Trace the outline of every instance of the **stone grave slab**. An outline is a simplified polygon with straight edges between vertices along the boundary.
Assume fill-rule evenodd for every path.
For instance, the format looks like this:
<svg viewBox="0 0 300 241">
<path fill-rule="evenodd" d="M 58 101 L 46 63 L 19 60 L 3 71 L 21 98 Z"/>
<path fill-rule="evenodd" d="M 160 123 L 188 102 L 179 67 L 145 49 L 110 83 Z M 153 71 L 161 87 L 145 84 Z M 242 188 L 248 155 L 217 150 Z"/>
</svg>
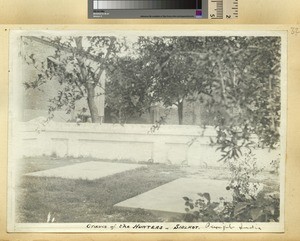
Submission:
<svg viewBox="0 0 300 241">
<path fill-rule="evenodd" d="M 189 178 L 181 178 L 171 182 L 158 187 L 142 194 L 126 200 L 119 203 L 114 206 L 128 208 L 140 208 L 148 210 L 157 211 L 177 213 L 185 213 L 185 202 L 183 199 L 185 196 L 195 200 L 199 198 L 198 193 L 203 193 L 207 192 L 210 193 L 212 203 L 213 202 L 218 202 L 221 200 L 218 198 L 223 197 L 227 201 L 232 201 L 232 192 L 226 190 L 226 186 L 228 185 L 228 181 L 223 180 L 203 179 L 196 177 Z"/>
<path fill-rule="evenodd" d="M 91 161 L 87 162 L 76 164 L 55 168 L 36 172 L 25 174 L 26 176 L 45 177 L 57 177 L 71 179 L 76 179 L 93 180 L 112 175 L 126 171 L 133 170 L 142 167 L 146 165 L 133 164 L 121 163 L 116 163 Z"/>
</svg>

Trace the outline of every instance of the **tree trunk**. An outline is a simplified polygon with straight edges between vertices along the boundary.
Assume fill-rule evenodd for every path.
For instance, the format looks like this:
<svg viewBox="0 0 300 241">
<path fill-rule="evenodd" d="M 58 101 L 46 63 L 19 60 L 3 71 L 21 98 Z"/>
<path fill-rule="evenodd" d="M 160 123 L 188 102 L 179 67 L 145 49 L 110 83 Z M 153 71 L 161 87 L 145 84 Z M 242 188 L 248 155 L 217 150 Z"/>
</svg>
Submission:
<svg viewBox="0 0 300 241">
<path fill-rule="evenodd" d="M 178 109 L 178 115 L 179 125 L 182 125 L 183 123 L 183 100 L 178 102 L 178 107 L 177 105 Z"/>
<path fill-rule="evenodd" d="M 88 106 L 90 111 L 91 117 L 93 123 L 101 123 L 101 117 L 99 115 L 98 109 L 96 104 L 95 101 L 95 88 L 91 86 L 90 85 L 87 89 L 87 93 L 88 97 L 87 98 Z"/>
<path fill-rule="evenodd" d="M 77 59 L 80 70 L 82 81 L 84 84 L 85 82 L 85 87 L 87 91 L 87 98 L 88 106 L 90 111 L 91 117 L 93 123 L 101 123 L 101 116 L 100 118 L 99 113 L 95 100 L 95 85 L 87 83 L 87 73 L 84 61 L 83 56 L 78 55 L 76 58 Z M 76 45 L 79 53 L 84 51 L 82 44 L 82 37 L 76 37 L 75 40 Z"/>
<path fill-rule="evenodd" d="M 196 110 L 194 109 L 196 109 L 196 105 L 194 101 L 192 104 L 192 124 L 195 125 L 197 120 Z"/>
</svg>

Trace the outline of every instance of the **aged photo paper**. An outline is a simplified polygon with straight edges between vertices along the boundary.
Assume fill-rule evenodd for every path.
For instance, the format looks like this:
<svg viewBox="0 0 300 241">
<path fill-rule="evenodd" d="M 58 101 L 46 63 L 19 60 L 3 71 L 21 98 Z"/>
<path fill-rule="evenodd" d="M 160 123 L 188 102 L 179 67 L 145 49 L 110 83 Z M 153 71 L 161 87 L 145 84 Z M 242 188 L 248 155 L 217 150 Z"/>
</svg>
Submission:
<svg viewBox="0 0 300 241">
<path fill-rule="evenodd" d="M 9 109 L 8 164 L 8 199 L 7 212 L 8 232 L 187 232 L 283 232 L 285 216 L 284 207 L 286 140 L 287 80 L 287 31 L 248 30 L 195 31 L 181 30 L 158 31 L 110 30 L 85 31 L 81 30 L 45 30 L 11 30 L 9 34 Z"/>
</svg>

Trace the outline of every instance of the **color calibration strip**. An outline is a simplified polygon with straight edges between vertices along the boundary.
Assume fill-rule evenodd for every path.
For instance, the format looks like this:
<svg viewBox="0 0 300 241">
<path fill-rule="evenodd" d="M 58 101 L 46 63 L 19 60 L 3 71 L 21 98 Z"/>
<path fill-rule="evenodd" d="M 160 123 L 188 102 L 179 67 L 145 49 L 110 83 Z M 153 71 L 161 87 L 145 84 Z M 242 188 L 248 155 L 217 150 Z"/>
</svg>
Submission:
<svg viewBox="0 0 300 241">
<path fill-rule="evenodd" d="M 210 19 L 221 19 L 238 18 L 238 0 L 88 0 L 88 17 L 92 19 L 106 18 L 107 19 L 144 18 L 187 18 Z"/>
<path fill-rule="evenodd" d="M 196 1 L 176 0 L 155 0 L 151 1 L 143 0 L 128 0 L 118 1 L 114 0 L 106 1 L 99 0 L 95 0 L 93 1 L 94 9 L 125 9 L 123 10 L 132 9 L 185 9 L 196 9 L 197 7 Z"/>
</svg>

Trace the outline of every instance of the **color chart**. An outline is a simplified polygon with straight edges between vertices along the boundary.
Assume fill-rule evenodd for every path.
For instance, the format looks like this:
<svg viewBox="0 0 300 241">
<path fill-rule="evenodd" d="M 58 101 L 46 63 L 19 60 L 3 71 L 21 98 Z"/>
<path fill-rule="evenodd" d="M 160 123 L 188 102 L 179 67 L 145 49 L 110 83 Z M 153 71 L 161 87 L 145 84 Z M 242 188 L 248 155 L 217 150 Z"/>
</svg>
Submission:
<svg viewBox="0 0 300 241">
<path fill-rule="evenodd" d="M 209 19 L 238 18 L 238 0 L 88 0 L 88 17 L 91 19 L 100 19 L 102 18 L 111 19 L 130 18 L 128 19 L 137 18 L 186 18 Z"/>
</svg>

